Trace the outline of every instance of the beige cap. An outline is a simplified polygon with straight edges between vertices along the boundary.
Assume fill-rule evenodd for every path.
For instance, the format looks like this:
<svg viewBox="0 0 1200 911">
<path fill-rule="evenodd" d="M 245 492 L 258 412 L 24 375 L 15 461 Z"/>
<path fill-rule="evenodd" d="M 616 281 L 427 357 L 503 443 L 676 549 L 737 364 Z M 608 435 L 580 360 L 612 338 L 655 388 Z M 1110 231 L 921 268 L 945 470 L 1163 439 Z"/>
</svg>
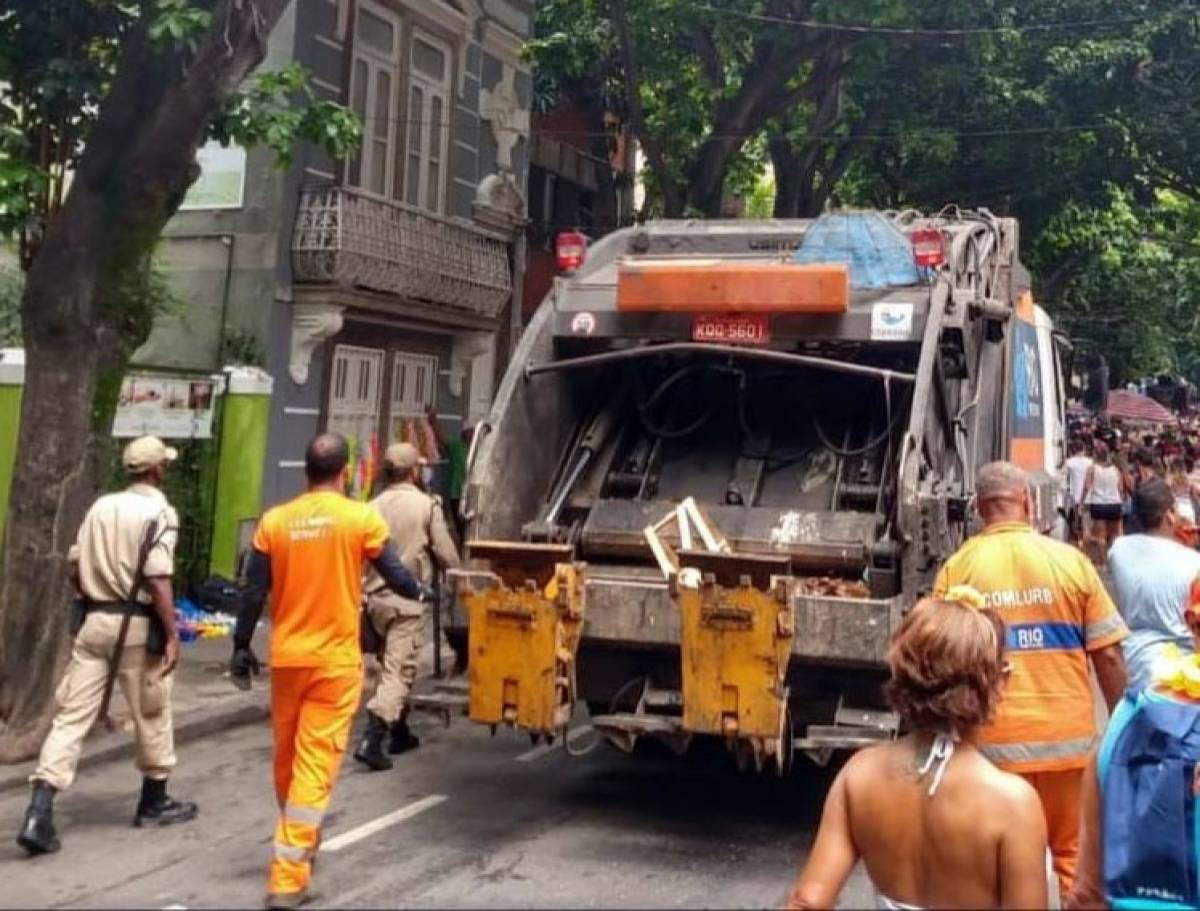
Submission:
<svg viewBox="0 0 1200 911">
<path fill-rule="evenodd" d="M 130 474 L 138 474 L 165 463 L 170 463 L 176 460 L 178 453 L 175 448 L 166 446 L 160 438 L 153 436 L 143 436 L 132 441 L 126 446 L 123 452 L 123 465 Z"/>
<path fill-rule="evenodd" d="M 392 443 L 387 449 L 384 456 L 385 463 L 401 470 L 406 470 L 427 463 L 415 446 L 409 443 Z"/>
</svg>

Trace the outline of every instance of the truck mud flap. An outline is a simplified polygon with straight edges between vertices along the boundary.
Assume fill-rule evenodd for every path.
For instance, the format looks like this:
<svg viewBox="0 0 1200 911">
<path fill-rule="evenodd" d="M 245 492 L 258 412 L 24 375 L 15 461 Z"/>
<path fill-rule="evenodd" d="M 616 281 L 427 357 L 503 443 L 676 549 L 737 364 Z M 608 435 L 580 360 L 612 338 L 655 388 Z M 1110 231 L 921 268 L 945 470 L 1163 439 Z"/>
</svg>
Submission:
<svg viewBox="0 0 1200 911">
<path fill-rule="evenodd" d="M 788 689 L 785 682 L 795 631 L 790 581 L 769 571 L 774 568 L 766 562 L 737 555 L 709 554 L 684 556 L 684 563 L 701 571 L 699 587 L 682 585 L 677 577 L 670 588 L 681 615 L 682 726 L 687 732 L 722 736 L 745 767 L 751 764 L 760 771 L 768 761 L 782 774 L 790 764 L 792 736 L 788 714 Z"/>
<path fill-rule="evenodd" d="M 585 611 L 585 564 L 570 561 L 570 549 L 551 545 L 491 542 L 472 544 L 471 555 L 489 560 L 492 572 L 463 574 L 458 580 L 458 596 L 468 614 L 470 655 L 468 715 L 473 721 L 492 726 L 506 724 L 540 737 L 552 738 L 566 727 L 574 709 L 576 696 L 575 665 Z"/>
</svg>

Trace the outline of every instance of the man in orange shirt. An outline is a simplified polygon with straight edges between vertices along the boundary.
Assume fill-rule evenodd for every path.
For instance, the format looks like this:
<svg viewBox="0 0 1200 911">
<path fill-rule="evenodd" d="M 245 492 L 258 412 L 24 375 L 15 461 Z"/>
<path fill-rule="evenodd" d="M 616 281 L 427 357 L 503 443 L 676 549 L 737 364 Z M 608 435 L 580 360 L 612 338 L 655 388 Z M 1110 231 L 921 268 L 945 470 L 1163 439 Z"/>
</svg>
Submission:
<svg viewBox="0 0 1200 911">
<path fill-rule="evenodd" d="M 1004 771 L 1019 773 L 1039 792 L 1046 818 L 1050 845 L 1064 894 L 1071 889 L 1079 847 L 1079 818 L 1082 777 L 1097 738 L 1096 709 L 1088 665 L 1090 659 L 1110 712 L 1126 688 L 1126 671 L 1120 644 L 1129 633 L 1089 559 L 1074 547 L 1038 534 L 1030 524 L 1032 501 L 1028 476 L 1015 465 L 997 461 L 980 469 L 976 483 L 977 507 L 986 527 L 946 562 L 936 580 L 934 592 L 939 598 L 954 585 L 969 585 L 977 589 L 1005 621 L 1012 672 L 994 721 L 981 732 L 982 753 Z"/>
<path fill-rule="evenodd" d="M 274 777 L 280 816 L 276 827 L 266 903 L 268 908 L 296 908 L 306 899 L 312 862 L 320 841 L 320 828 L 349 738 L 362 689 L 362 661 L 359 641 L 363 564 L 369 560 L 384 581 L 405 598 L 425 600 L 430 594 L 404 567 L 390 539 L 387 525 L 373 508 L 343 495 L 348 446 L 339 434 L 324 434 L 311 441 L 305 453 L 308 492 L 265 513 L 255 534 L 248 566 L 245 601 L 235 632 L 231 676 L 244 689 L 259 665 L 249 645 L 268 590 L 271 598 L 271 706 L 275 745 Z"/>
</svg>

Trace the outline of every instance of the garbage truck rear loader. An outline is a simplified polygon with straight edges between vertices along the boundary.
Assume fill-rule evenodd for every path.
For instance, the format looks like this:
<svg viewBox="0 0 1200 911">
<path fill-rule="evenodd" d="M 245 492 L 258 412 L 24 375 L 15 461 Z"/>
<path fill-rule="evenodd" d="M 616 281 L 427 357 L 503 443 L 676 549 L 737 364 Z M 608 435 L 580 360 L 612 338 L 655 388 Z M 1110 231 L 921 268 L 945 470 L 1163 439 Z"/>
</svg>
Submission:
<svg viewBox="0 0 1200 911">
<path fill-rule="evenodd" d="M 815 221 L 661 221 L 618 231 L 596 242 L 576 272 L 558 279 L 520 341 L 489 416 L 476 430 L 462 510 L 468 522 L 467 563 L 451 577 L 450 637 L 468 641 L 469 716 L 484 725 L 513 725 L 537 738 L 562 736 L 579 700 L 587 703 L 594 728 L 624 749 L 649 736 L 683 751 L 695 736 L 722 737 L 745 767 L 786 769 L 796 749 L 822 760 L 832 751 L 895 736 L 896 721 L 879 698 L 889 634 L 968 532 L 974 471 L 987 460 L 1012 457 L 1033 472 L 1041 527 L 1050 532 L 1058 522 L 1056 471 L 1064 456 L 1062 344 L 1031 297 L 1014 220 L 951 208 L 935 216 L 870 212 L 833 213 Z"/>
</svg>

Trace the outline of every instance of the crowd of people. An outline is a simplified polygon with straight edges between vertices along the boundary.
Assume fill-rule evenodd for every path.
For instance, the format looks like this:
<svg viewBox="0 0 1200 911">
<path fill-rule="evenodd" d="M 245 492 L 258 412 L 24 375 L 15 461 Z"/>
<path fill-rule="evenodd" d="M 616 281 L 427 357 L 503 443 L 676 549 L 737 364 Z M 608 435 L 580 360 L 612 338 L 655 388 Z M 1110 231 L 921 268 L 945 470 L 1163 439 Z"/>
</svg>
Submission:
<svg viewBox="0 0 1200 911">
<path fill-rule="evenodd" d="M 1141 484 L 1154 479 L 1165 480 L 1175 498 L 1177 523 L 1176 534 L 1186 545 L 1195 546 L 1197 518 L 1200 513 L 1200 427 L 1188 424 L 1160 432 L 1136 432 L 1115 423 L 1089 421 L 1075 426 L 1065 466 L 1069 525 L 1073 540 L 1101 566 L 1106 565 L 1109 550 L 1123 533 L 1140 531 L 1140 523 L 1133 509 L 1133 495 Z"/>
<path fill-rule="evenodd" d="M 1175 433 L 1126 440 L 1117 428 L 1097 427 L 1073 440 L 1066 478 L 1077 546 L 1036 533 L 1030 478 L 1016 466 L 1001 462 L 982 467 L 976 482 L 976 504 L 985 527 L 942 566 L 932 594 L 908 613 L 891 640 L 887 696 L 908 735 L 856 754 L 838 774 L 826 802 L 814 849 L 790 897 L 790 908 L 832 908 L 854 865 L 861 859 L 884 908 L 963 907 L 1200 907 L 1196 813 L 1200 796 L 1200 553 L 1195 546 L 1195 436 Z M 1106 586 L 1096 566 L 1112 574 Z"/>
</svg>

